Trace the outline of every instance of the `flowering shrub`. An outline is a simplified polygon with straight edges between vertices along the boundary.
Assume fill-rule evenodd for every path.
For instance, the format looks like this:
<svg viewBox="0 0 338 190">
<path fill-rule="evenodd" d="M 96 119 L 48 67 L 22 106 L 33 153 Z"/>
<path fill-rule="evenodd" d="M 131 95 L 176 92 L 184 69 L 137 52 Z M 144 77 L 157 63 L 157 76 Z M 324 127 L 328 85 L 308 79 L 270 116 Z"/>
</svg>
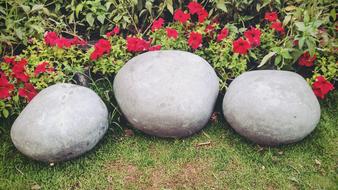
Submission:
<svg viewBox="0 0 338 190">
<path fill-rule="evenodd" d="M 190 2 L 187 6 L 173 11 L 172 23 L 168 18 L 157 17 L 144 35 L 136 34 L 121 33 L 120 29 L 117 25 L 88 49 L 87 42 L 77 37 L 71 38 L 66 38 L 54 32 L 47 32 L 44 37 L 44 42 L 32 38 L 30 46 L 18 57 L 4 57 L 1 63 L 0 78 L 0 107 L 2 111 L 2 116 L 19 113 L 24 104 L 31 100 L 38 91 L 56 82 L 63 81 L 70 81 L 74 74 L 87 72 L 96 74 L 95 77 L 114 76 L 124 64 L 134 56 L 147 51 L 166 50 L 174 49 L 192 52 L 204 58 L 212 65 L 220 79 L 221 90 L 225 89 L 230 81 L 245 71 L 262 68 L 290 70 L 301 73 L 312 86 L 316 96 L 322 99 L 335 88 L 331 82 L 337 80 L 338 72 L 338 66 L 336 56 L 336 47 L 329 42 L 324 40 L 330 35 L 322 29 L 317 29 L 321 24 L 315 21 L 304 20 L 304 23 L 298 22 L 288 28 L 288 24 L 294 21 L 288 16 L 282 20 L 282 15 L 276 11 L 269 11 L 264 14 L 258 24 L 245 26 L 241 24 L 223 24 L 217 18 L 210 21 L 208 11 L 200 4 L 196 2 Z M 107 97 L 107 93 L 99 93 Z M 321 46 L 316 50 L 315 45 Z"/>
</svg>

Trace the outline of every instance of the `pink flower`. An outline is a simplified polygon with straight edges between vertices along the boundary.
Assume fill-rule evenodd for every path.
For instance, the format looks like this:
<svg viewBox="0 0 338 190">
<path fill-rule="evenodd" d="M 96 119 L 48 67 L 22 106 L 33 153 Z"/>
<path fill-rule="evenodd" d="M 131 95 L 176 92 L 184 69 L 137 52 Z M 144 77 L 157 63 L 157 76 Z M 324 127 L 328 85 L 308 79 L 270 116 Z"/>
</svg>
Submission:
<svg viewBox="0 0 338 190">
<path fill-rule="evenodd" d="M 250 45 L 248 41 L 247 41 L 242 38 L 241 38 L 237 39 L 237 40 L 233 42 L 233 52 L 236 53 L 243 54 L 241 55 L 247 54 L 248 50 L 250 49 Z"/>
<path fill-rule="evenodd" d="M 277 20 L 278 16 L 276 12 L 266 12 L 265 15 L 265 19 L 271 22 L 273 22 Z"/>
<path fill-rule="evenodd" d="M 202 45 L 202 34 L 201 34 L 197 32 L 191 32 L 189 36 L 188 43 L 193 49 L 196 49 Z"/>
<path fill-rule="evenodd" d="M 108 37 L 112 37 L 111 36 L 119 34 L 120 30 L 121 29 L 117 26 L 115 26 L 112 31 L 106 33 L 107 38 Z"/>
<path fill-rule="evenodd" d="M 285 32 L 281 22 L 273 22 L 275 23 L 271 23 L 273 24 L 269 27 L 281 33 L 281 34 L 285 34 L 283 33 Z"/>
<path fill-rule="evenodd" d="M 163 46 L 159 45 L 154 45 L 156 46 L 151 46 L 149 49 L 149 51 L 156 51 L 161 50 L 161 47 Z"/>
<path fill-rule="evenodd" d="M 261 31 L 259 29 L 255 28 L 252 27 L 251 29 L 244 32 L 244 35 L 249 42 L 251 46 L 251 47 L 255 47 L 260 45 L 260 41 Z"/>
<path fill-rule="evenodd" d="M 151 30 L 154 31 L 158 29 L 162 28 L 162 27 L 164 23 L 164 19 L 162 18 L 158 18 L 160 19 L 156 20 L 153 22 Z"/>
<path fill-rule="evenodd" d="M 166 28 L 166 31 L 168 38 L 172 38 L 177 39 L 178 38 L 178 34 L 177 30 L 170 28 Z"/>
<path fill-rule="evenodd" d="M 229 30 L 227 28 L 223 28 L 219 34 L 217 36 L 217 42 L 220 42 L 221 41 L 228 36 Z"/>
<path fill-rule="evenodd" d="M 140 39 L 136 37 L 127 37 L 127 50 L 131 52 L 140 52 L 148 50 L 150 46 L 150 42 L 142 39 Z"/>
<path fill-rule="evenodd" d="M 104 55 L 102 54 L 109 54 L 111 50 L 111 46 L 109 41 L 104 39 L 101 39 L 95 44 L 94 48 L 95 48 L 93 52 L 90 56 L 90 60 L 94 61 L 101 57 L 102 56 Z"/>
<path fill-rule="evenodd" d="M 184 13 L 181 9 L 177 9 L 174 14 L 174 20 L 178 21 L 183 24 L 187 22 L 190 18 L 190 14 L 188 13 Z"/>
</svg>

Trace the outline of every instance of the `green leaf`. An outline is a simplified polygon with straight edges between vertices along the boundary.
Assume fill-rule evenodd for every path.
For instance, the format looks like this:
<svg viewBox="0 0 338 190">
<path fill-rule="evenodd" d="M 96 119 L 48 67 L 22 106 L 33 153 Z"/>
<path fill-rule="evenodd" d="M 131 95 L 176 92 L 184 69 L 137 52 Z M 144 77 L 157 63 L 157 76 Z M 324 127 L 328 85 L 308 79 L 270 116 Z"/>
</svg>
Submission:
<svg viewBox="0 0 338 190">
<path fill-rule="evenodd" d="M 258 66 L 258 68 L 259 68 L 266 64 L 266 63 L 270 58 L 276 54 L 276 52 L 271 52 L 269 53 L 263 57 L 262 61 L 261 62 Z"/>
<path fill-rule="evenodd" d="M 102 24 L 104 24 L 105 19 L 105 15 L 103 13 L 102 15 L 98 15 L 97 18 L 100 22 Z"/>
<path fill-rule="evenodd" d="M 296 22 L 295 24 L 299 31 L 305 31 L 305 26 L 303 22 Z"/>
<path fill-rule="evenodd" d="M 302 37 L 299 41 L 299 48 L 302 49 L 305 41 L 305 37 Z"/>
<path fill-rule="evenodd" d="M 216 5 L 217 8 L 220 9 L 226 13 L 228 12 L 227 7 L 226 8 L 224 0 L 219 0 Z"/>
<path fill-rule="evenodd" d="M 86 16 L 86 20 L 90 26 L 93 26 L 94 22 L 94 18 L 92 14 L 93 13 L 88 13 Z"/>
<path fill-rule="evenodd" d="M 20 4 L 21 8 L 23 9 L 26 14 L 29 14 L 30 10 L 30 7 L 22 4 Z"/>
<path fill-rule="evenodd" d="M 287 15 L 283 21 L 283 26 L 286 26 L 290 21 L 292 17 L 290 16 L 292 15 Z"/>
<path fill-rule="evenodd" d="M 276 55 L 275 61 L 275 65 L 278 65 L 281 61 L 282 58 L 279 54 L 277 57 Z"/>
<path fill-rule="evenodd" d="M 332 17 L 335 22 L 336 19 L 336 11 L 334 7 L 330 12 L 330 16 Z"/>
<path fill-rule="evenodd" d="M 77 18 L 79 16 L 79 12 L 82 11 L 83 7 L 83 5 L 85 4 L 81 3 L 77 5 L 75 10 L 76 16 Z"/>
<path fill-rule="evenodd" d="M 23 38 L 24 33 L 23 32 L 20 28 L 16 28 L 15 31 L 16 34 L 19 39 L 22 40 Z"/>
<path fill-rule="evenodd" d="M 32 13 L 33 12 L 41 10 L 45 7 L 44 6 L 43 4 L 37 4 L 33 6 L 30 12 Z"/>
<path fill-rule="evenodd" d="M 166 3 L 167 8 L 172 15 L 173 15 L 174 12 L 173 7 L 173 1 L 171 0 L 167 0 Z"/>
<path fill-rule="evenodd" d="M 3 111 L 2 112 L 4 117 L 7 118 L 9 115 L 9 111 L 7 109 L 3 109 Z"/>
</svg>

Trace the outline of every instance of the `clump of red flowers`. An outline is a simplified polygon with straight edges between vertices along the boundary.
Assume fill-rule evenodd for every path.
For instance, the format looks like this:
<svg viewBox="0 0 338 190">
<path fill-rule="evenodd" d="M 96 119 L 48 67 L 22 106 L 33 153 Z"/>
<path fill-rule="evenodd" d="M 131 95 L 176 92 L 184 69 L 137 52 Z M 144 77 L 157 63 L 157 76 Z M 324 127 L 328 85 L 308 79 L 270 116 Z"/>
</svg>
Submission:
<svg viewBox="0 0 338 190">
<path fill-rule="evenodd" d="M 150 41 L 147 41 L 143 39 L 135 37 L 127 37 L 127 50 L 131 52 L 140 52 L 149 50 L 150 46 Z"/>
<path fill-rule="evenodd" d="M 226 28 L 223 28 L 219 34 L 217 36 L 217 42 L 219 42 L 226 38 L 228 36 L 229 32 L 230 31 Z"/>
<path fill-rule="evenodd" d="M 249 42 L 251 46 L 252 47 L 256 47 L 260 45 L 260 41 L 261 31 L 257 28 L 252 27 L 252 28 L 244 32 L 244 35 Z"/>
<path fill-rule="evenodd" d="M 285 32 L 284 28 L 281 22 L 275 22 L 269 27 L 271 28 L 278 32 L 280 32 L 282 34 L 286 33 Z"/>
<path fill-rule="evenodd" d="M 14 90 L 14 85 L 9 82 L 6 75 L 4 73 L 0 72 L 0 99 L 5 99 L 10 97 L 10 92 Z"/>
<path fill-rule="evenodd" d="M 111 50 L 111 45 L 109 41 L 104 39 L 100 39 L 94 46 L 95 49 L 94 50 L 90 56 L 90 60 L 94 61 L 96 60 L 105 54 L 109 54 Z"/>
<path fill-rule="evenodd" d="M 41 73 L 50 72 L 54 71 L 54 68 L 52 67 L 48 67 L 48 64 L 50 64 L 46 61 L 43 62 L 38 65 L 37 66 L 34 71 L 34 75 L 37 76 Z"/>
<path fill-rule="evenodd" d="M 268 12 L 266 13 L 265 14 L 265 19 L 272 23 L 270 27 L 272 29 L 273 29 L 283 35 L 285 32 L 284 28 L 281 22 L 277 21 L 278 17 L 277 13 L 275 12 Z"/>
<path fill-rule="evenodd" d="M 250 46 L 249 42 L 243 39 L 244 38 L 240 38 L 236 40 L 233 43 L 233 52 L 236 53 L 243 54 L 241 55 L 247 54 L 247 53 L 251 46 Z"/>
<path fill-rule="evenodd" d="M 177 9 L 174 14 L 174 20 L 178 21 L 183 24 L 187 22 L 190 18 L 190 14 L 188 13 L 184 13 L 181 9 Z"/>
<path fill-rule="evenodd" d="M 208 12 L 206 11 L 202 5 L 196 2 L 191 2 L 188 4 L 188 8 L 191 15 L 196 14 L 198 15 L 198 21 L 201 23 L 203 23 L 208 16 Z"/>
<path fill-rule="evenodd" d="M 110 30 L 112 31 L 106 33 L 106 36 L 109 37 L 116 35 L 118 35 L 120 32 L 120 28 L 117 26 L 116 26 L 112 29 L 114 30 Z"/>
<path fill-rule="evenodd" d="M 334 86 L 322 76 L 318 76 L 312 86 L 314 93 L 316 96 L 322 99 L 324 99 L 326 94 L 335 88 L 334 87 Z"/>
<path fill-rule="evenodd" d="M 170 38 L 178 39 L 176 38 L 178 38 L 178 34 L 177 30 L 170 28 L 166 28 L 167 37 Z"/>
<path fill-rule="evenodd" d="M 160 45 L 154 45 L 156 46 L 152 46 L 147 50 L 152 51 L 156 51 L 161 50 L 162 46 Z"/>
<path fill-rule="evenodd" d="M 270 22 L 275 22 L 278 18 L 278 16 L 276 12 L 274 11 L 272 12 L 266 12 L 265 15 L 265 19 L 269 21 Z"/>
<path fill-rule="evenodd" d="M 18 91 L 19 96 L 26 98 L 29 102 L 30 101 L 37 95 L 37 92 L 34 86 L 30 83 L 24 83 L 24 87 L 23 88 L 19 88 Z"/>
<path fill-rule="evenodd" d="M 54 32 L 46 32 L 44 36 L 44 40 L 47 45 L 52 46 L 56 46 L 60 48 L 64 48 L 64 47 L 68 48 L 74 45 L 87 45 L 87 42 L 84 40 L 77 38 L 79 37 L 69 38 L 60 37 Z"/>
<path fill-rule="evenodd" d="M 158 30 L 158 29 L 162 28 L 162 27 L 164 23 L 164 19 L 162 18 L 158 18 L 160 19 L 155 20 L 152 25 L 151 30 L 154 31 Z"/>
<path fill-rule="evenodd" d="M 189 36 L 188 43 L 193 49 L 196 49 L 202 45 L 202 34 L 201 34 L 197 32 L 191 32 Z"/>
<path fill-rule="evenodd" d="M 13 65 L 12 70 L 13 73 L 12 74 L 15 78 L 23 82 L 27 82 L 29 80 L 29 76 L 26 73 L 25 68 L 27 64 L 28 63 L 26 59 L 22 59 L 18 61 L 13 60 L 11 63 Z"/>
<path fill-rule="evenodd" d="M 316 60 L 316 55 L 315 55 L 311 57 L 309 53 L 310 52 L 304 52 L 300 57 L 298 60 L 298 64 L 301 66 L 303 66 L 310 67 L 314 65 L 314 61 Z"/>
</svg>

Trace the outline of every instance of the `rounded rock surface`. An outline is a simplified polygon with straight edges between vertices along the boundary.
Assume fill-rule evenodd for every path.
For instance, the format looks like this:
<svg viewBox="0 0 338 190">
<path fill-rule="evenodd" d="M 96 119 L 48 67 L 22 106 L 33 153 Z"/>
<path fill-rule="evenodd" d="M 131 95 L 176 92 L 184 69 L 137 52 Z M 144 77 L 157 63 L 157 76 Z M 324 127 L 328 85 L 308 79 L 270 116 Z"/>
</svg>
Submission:
<svg viewBox="0 0 338 190">
<path fill-rule="evenodd" d="M 11 129 L 11 137 L 14 144 L 19 151 L 33 159 L 46 162 L 57 162 L 71 159 L 80 155 L 88 151 L 94 147 L 103 136 L 107 130 L 108 126 L 108 112 L 106 106 L 97 94 L 91 89 L 72 84 L 66 84 L 62 83 L 53 85 L 41 91 L 24 109 L 15 121 Z"/>
<path fill-rule="evenodd" d="M 223 109 L 224 115 L 229 124 L 241 135 L 258 144 L 274 146 L 282 144 L 286 144 L 296 142 L 301 140 L 313 131 L 320 119 L 320 105 L 312 90 L 303 77 L 293 72 L 283 71 L 263 70 L 261 71 L 253 71 L 244 73 L 235 79 L 228 88 L 223 101 Z"/>
<path fill-rule="evenodd" d="M 129 122 L 136 128 L 148 134 L 163 137 L 177 138 L 189 136 L 203 128 L 210 118 L 219 90 L 218 78 L 212 67 L 202 58 L 194 54 L 188 52 L 171 50 L 149 52 L 139 55 L 128 61 L 118 73 L 114 81 L 114 92 L 118 103 L 123 113 Z"/>
</svg>

